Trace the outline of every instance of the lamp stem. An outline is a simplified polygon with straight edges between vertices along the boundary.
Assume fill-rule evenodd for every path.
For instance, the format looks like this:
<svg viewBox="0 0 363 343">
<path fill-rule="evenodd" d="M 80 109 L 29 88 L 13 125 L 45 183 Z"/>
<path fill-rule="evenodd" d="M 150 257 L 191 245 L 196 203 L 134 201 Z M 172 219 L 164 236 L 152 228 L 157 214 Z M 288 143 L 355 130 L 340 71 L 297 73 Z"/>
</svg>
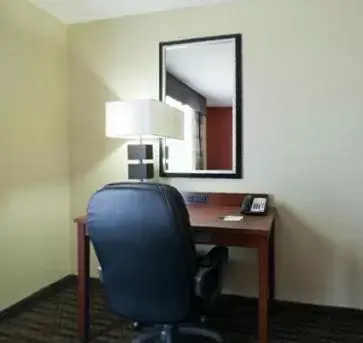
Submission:
<svg viewBox="0 0 363 343">
<path fill-rule="evenodd" d="M 139 136 L 139 144 L 141 147 L 142 143 L 142 136 Z M 139 159 L 140 165 L 143 165 L 143 159 L 139 158 L 141 159 Z M 143 182 L 144 180 L 142 177 L 140 181 Z"/>
</svg>

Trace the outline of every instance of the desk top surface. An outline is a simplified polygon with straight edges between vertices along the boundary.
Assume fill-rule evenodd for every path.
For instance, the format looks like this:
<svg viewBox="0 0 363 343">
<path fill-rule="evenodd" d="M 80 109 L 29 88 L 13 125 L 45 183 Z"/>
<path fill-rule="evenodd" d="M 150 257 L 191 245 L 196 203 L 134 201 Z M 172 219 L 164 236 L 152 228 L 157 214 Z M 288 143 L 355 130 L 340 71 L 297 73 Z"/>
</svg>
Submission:
<svg viewBox="0 0 363 343">
<path fill-rule="evenodd" d="M 248 232 L 256 234 L 267 234 L 271 231 L 275 215 L 275 208 L 270 208 L 267 214 L 263 215 L 243 215 L 242 219 L 238 221 L 227 221 L 220 218 L 227 215 L 241 215 L 239 211 L 241 207 L 237 206 L 204 205 L 198 204 L 187 205 L 189 211 L 191 226 L 197 230 L 206 231 L 215 231 L 226 230 L 235 233 Z M 75 218 L 75 223 L 86 224 L 86 216 Z"/>
<path fill-rule="evenodd" d="M 242 232 L 251 231 L 251 233 L 259 233 L 263 234 L 271 231 L 275 215 L 275 209 L 271 207 L 266 215 L 243 215 L 242 219 L 238 221 L 227 221 L 222 219 L 223 216 L 233 215 L 240 216 L 240 206 L 226 206 L 204 205 L 188 205 L 188 210 L 189 210 L 191 226 L 196 229 L 208 229 L 208 231 L 219 230 L 223 229 L 237 233 Z"/>
</svg>

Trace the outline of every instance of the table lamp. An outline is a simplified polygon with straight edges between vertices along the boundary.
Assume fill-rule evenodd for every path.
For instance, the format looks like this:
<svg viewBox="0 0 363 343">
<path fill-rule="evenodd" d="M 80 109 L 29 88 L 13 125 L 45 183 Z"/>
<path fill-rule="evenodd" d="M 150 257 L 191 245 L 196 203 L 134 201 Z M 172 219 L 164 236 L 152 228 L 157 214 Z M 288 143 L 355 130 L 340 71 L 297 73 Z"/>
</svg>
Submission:
<svg viewBox="0 0 363 343">
<path fill-rule="evenodd" d="M 126 139 L 129 140 L 137 140 L 138 144 L 128 144 L 127 148 L 128 156 L 128 178 L 140 180 L 152 179 L 154 177 L 153 154 L 153 144 L 143 144 L 143 140 L 166 138 L 179 139 L 184 140 L 184 113 L 181 111 L 165 103 L 151 99 L 139 99 L 141 100 L 120 101 L 106 102 L 106 137 Z M 132 160 L 137 160 L 138 163 L 132 163 Z"/>
</svg>

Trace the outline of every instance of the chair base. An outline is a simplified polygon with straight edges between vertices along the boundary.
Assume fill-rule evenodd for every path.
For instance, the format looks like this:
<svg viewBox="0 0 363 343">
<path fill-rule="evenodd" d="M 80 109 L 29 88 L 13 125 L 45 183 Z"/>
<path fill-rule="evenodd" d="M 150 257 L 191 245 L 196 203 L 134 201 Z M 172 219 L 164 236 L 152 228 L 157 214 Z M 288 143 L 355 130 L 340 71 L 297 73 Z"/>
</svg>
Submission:
<svg viewBox="0 0 363 343">
<path fill-rule="evenodd" d="M 174 326 L 170 325 L 163 325 L 161 326 L 152 327 L 146 329 L 135 337 L 132 341 L 132 343 L 157 343 L 155 342 L 164 343 L 176 343 L 180 340 L 177 339 L 182 335 L 189 335 L 205 337 L 218 343 L 223 343 L 223 339 L 222 336 L 213 330 L 206 328 L 189 325 L 178 325 Z"/>
</svg>

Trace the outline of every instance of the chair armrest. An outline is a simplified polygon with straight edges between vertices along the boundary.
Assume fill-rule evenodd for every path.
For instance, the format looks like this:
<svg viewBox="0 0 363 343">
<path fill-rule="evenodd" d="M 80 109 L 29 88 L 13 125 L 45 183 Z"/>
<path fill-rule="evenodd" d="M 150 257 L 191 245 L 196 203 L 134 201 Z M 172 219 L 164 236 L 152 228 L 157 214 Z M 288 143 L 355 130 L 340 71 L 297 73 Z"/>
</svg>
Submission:
<svg viewBox="0 0 363 343">
<path fill-rule="evenodd" d="M 201 260 L 200 265 L 202 267 L 214 267 L 221 264 L 222 263 L 226 263 L 228 260 L 228 254 L 229 256 L 228 248 L 223 246 L 216 246 L 211 249 L 208 253 L 203 256 L 205 257 Z"/>
<path fill-rule="evenodd" d="M 206 282 L 207 276 L 211 274 L 212 271 L 216 269 L 216 267 L 200 267 L 198 270 L 196 275 L 194 279 L 195 283 L 195 294 L 200 297 L 202 298 L 206 298 L 206 293 L 205 295 L 204 287 Z"/>
<path fill-rule="evenodd" d="M 213 248 L 208 252 L 200 263 L 200 266 L 195 277 L 195 291 L 196 295 L 202 298 L 206 299 L 210 299 L 214 298 L 216 294 L 221 292 L 222 284 L 222 270 L 225 264 L 228 260 L 228 247 L 218 247 Z"/>
</svg>

